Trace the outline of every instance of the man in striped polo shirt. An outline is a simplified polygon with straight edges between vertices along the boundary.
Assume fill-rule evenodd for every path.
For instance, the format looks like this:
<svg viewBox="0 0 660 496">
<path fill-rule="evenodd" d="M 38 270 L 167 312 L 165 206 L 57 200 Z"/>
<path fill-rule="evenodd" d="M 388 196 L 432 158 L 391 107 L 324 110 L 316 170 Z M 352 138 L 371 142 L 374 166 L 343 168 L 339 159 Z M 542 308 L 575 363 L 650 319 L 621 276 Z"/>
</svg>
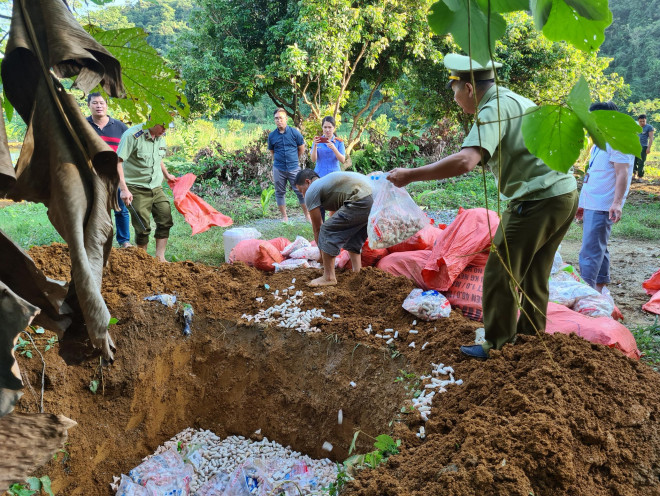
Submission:
<svg viewBox="0 0 660 496">
<path fill-rule="evenodd" d="M 122 122 L 112 118 L 107 115 L 107 103 L 99 92 L 89 93 L 87 100 L 88 106 L 90 110 L 90 115 L 87 119 L 92 127 L 106 144 L 116 153 L 122 134 L 127 130 L 127 126 Z M 120 210 L 115 211 L 116 237 L 118 245 L 123 248 L 132 246 L 130 242 L 130 217 L 126 206 L 120 197 L 122 191 L 118 190 L 117 197 L 118 203 Z M 119 163 L 118 168 L 123 167 Z"/>
</svg>

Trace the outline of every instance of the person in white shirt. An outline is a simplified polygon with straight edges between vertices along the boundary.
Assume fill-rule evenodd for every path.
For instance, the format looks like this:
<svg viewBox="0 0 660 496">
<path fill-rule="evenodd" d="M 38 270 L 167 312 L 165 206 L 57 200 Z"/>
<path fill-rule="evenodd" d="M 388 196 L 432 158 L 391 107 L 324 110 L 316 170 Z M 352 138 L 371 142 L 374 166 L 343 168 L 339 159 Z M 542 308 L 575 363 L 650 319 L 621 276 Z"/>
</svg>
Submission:
<svg viewBox="0 0 660 496">
<path fill-rule="evenodd" d="M 579 259 L 580 274 L 587 284 L 600 291 L 610 282 L 610 257 L 607 247 L 612 225 L 621 219 L 623 206 L 630 187 L 633 171 L 634 156 L 616 151 L 607 143 L 605 151 L 594 145 L 590 154 L 589 165 L 584 178 L 576 218 L 583 221 L 583 239 Z M 590 111 L 603 110 L 619 111 L 613 102 L 596 102 L 590 106 Z"/>
</svg>

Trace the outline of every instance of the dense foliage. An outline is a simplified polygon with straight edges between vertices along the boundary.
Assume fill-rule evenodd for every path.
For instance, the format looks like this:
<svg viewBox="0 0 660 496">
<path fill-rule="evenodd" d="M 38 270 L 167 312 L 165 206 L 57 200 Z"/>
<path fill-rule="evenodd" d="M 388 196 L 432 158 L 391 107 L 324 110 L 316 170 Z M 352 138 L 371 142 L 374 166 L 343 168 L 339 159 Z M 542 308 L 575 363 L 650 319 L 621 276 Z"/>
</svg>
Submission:
<svg viewBox="0 0 660 496">
<path fill-rule="evenodd" d="M 660 61 L 658 57 L 660 50 L 660 0 L 610 0 L 610 8 L 613 14 L 614 21 L 606 32 L 607 37 L 601 50 L 604 55 L 614 58 L 610 70 L 621 75 L 630 86 L 632 91 L 631 100 L 635 102 L 642 100 L 656 99 L 660 94 Z"/>
<path fill-rule="evenodd" d="M 194 107 L 201 112 L 212 114 L 241 104 L 257 102 L 262 94 L 267 94 L 274 105 L 285 108 L 297 126 L 303 127 L 305 118 L 317 121 L 326 114 L 349 114 L 351 123 L 347 139 L 347 150 L 351 150 L 360 140 L 362 134 L 381 105 L 394 97 L 400 78 L 418 61 L 427 57 L 437 59 L 441 56 L 430 42 L 431 34 L 426 18 L 430 1 L 398 0 L 352 2 L 348 0 L 310 0 L 303 2 L 288 0 L 201 0 L 202 10 L 193 14 L 190 20 L 192 31 L 179 38 L 178 48 L 169 53 L 188 82 L 188 91 Z M 202 54 L 199 58 L 189 56 L 192 50 Z M 367 94 L 366 100 L 359 101 L 362 94 Z"/>
</svg>

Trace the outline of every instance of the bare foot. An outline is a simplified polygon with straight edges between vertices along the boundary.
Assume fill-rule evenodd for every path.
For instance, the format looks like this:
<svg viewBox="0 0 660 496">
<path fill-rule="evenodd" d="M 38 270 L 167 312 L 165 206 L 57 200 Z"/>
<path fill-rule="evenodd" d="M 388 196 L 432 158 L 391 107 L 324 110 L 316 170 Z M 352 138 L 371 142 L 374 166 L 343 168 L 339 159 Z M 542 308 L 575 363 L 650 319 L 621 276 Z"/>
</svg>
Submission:
<svg viewBox="0 0 660 496">
<path fill-rule="evenodd" d="M 286 218 L 282 218 L 281 221 L 283 223 L 288 223 L 289 219 L 288 221 L 288 217 Z"/>
<path fill-rule="evenodd" d="M 337 285 L 337 280 L 335 279 L 330 280 L 326 279 L 322 276 L 309 282 L 308 286 L 312 287 L 327 286 Z"/>
<path fill-rule="evenodd" d="M 156 257 L 158 261 L 165 263 L 170 263 L 164 258 L 166 257 Z"/>
</svg>

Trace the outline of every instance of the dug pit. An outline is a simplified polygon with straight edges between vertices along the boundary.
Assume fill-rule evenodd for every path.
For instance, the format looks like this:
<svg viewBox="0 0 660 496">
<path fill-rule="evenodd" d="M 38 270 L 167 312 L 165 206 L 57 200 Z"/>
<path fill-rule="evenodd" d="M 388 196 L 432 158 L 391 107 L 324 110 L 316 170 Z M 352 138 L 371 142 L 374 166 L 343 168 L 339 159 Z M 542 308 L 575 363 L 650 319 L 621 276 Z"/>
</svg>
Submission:
<svg viewBox="0 0 660 496">
<path fill-rule="evenodd" d="M 333 443 L 332 459 L 344 460 L 355 428 L 372 435 L 387 434 L 402 440 L 401 451 L 377 470 L 362 470 L 341 495 L 373 496 L 415 494 L 472 495 L 660 495 L 660 376 L 647 366 L 611 349 L 571 336 L 524 337 L 484 362 L 460 358 L 457 347 L 473 339 L 477 324 L 455 312 L 438 322 L 417 322 L 417 334 L 402 333 L 390 346 L 374 334 L 381 329 L 409 330 L 414 318 L 400 307 L 413 283 L 373 269 L 339 274 L 339 285 L 314 293 L 305 286 L 319 271 L 305 270 L 292 274 L 266 274 L 239 264 L 213 267 L 190 263 L 161 264 L 136 249 L 114 251 L 104 275 L 103 295 L 118 324 L 110 329 L 118 349 L 114 365 L 102 368 L 97 359 L 78 366 L 66 366 L 54 350 L 46 352 L 46 411 L 63 414 L 77 421 L 65 450 L 42 470 L 51 477 L 57 495 L 109 495 L 112 477 L 132 468 L 164 441 L 188 427 L 208 428 L 222 438 L 233 433 L 249 437 L 258 429 L 269 438 L 315 457 L 326 457 L 323 442 Z M 303 308 L 322 308 L 341 317 L 319 323 L 320 333 L 305 334 L 275 326 L 250 326 L 241 315 L 254 315 L 270 305 L 269 292 L 291 286 L 292 277 L 304 294 Z M 464 384 L 450 388 L 434 400 L 428 423 L 408 408 L 416 377 L 431 373 L 432 363 L 451 365 Z M 66 246 L 35 247 L 29 252 L 50 277 L 65 279 L 69 271 Z M 142 298 L 159 293 L 173 294 L 196 309 L 192 337 L 183 338 L 181 317 L 171 309 Z M 29 384 L 18 408 L 23 411 L 37 411 L 41 373 L 41 361 L 20 359 Z M 363 453 L 374 448 L 365 435 L 356 449 Z M 92 380 L 100 381 L 96 395 L 88 389 Z M 415 435 L 423 424 L 427 432 L 424 440 Z M 338 426 L 337 411 L 342 408 L 344 421 Z M 368 334 L 364 331 L 370 324 L 376 332 Z"/>
</svg>

